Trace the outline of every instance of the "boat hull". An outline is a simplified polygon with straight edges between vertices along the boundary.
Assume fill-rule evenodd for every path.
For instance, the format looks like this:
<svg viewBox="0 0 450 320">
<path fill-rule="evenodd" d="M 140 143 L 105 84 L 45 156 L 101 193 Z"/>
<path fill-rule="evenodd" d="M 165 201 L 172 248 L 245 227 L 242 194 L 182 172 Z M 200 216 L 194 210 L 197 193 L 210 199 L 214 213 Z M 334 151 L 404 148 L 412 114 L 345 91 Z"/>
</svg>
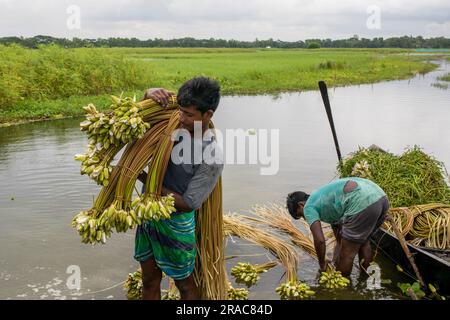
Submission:
<svg viewBox="0 0 450 320">
<path fill-rule="evenodd" d="M 445 255 L 444 253 L 440 254 L 428 251 L 412 245 L 408 243 L 408 248 L 414 256 L 415 262 L 426 284 L 431 284 L 437 288 L 440 295 L 450 295 L 450 262 L 444 259 Z M 371 241 L 374 248 L 379 250 L 386 256 L 396 264 L 400 265 L 404 270 L 415 278 L 413 269 L 397 238 L 382 229 L 378 229 L 372 236 Z"/>
</svg>

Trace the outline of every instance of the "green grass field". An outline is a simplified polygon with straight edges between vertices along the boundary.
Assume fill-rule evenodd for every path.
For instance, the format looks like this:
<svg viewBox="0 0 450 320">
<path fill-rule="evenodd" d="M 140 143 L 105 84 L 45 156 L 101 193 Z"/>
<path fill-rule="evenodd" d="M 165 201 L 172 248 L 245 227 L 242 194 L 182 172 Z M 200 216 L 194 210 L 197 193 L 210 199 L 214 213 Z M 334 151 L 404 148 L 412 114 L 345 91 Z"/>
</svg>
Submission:
<svg viewBox="0 0 450 320">
<path fill-rule="evenodd" d="M 82 106 L 92 102 L 102 109 L 108 108 L 110 94 L 118 95 L 123 91 L 128 95 L 136 94 L 140 99 L 145 88 L 154 87 L 164 87 L 175 91 L 185 81 L 197 75 L 204 75 L 219 80 L 224 95 L 274 93 L 317 89 L 317 80 L 325 80 L 330 87 L 408 78 L 417 73 L 426 73 L 436 67 L 425 61 L 425 57 L 407 55 L 409 51 L 397 49 L 320 49 L 313 50 L 241 49 L 210 49 L 194 48 L 190 49 L 164 48 L 93 48 L 65 49 L 52 46 L 35 50 L 13 47 L 0 47 L 0 123 L 15 122 L 22 120 L 53 118 L 83 115 Z"/>
<path fill-rule="evenodd" d="M 429 71 L 430 67 L 410 57 L 390 54 L 382 51 L 354 50 L 265 50 L 242 52 L 196 53 L 154 53 L 150 54 L 140 53 L 135 53 L 128 55 L 141 63 L 145 61 L 150 65 L 162 86 L 169 87 L 175 89 L 184 81 L 198 74 L 211 75 L 220 81 L 224 94 L 245 94 L 268 93 L 297 90 L 311 90 L 317 88 L 317 81 L 321 79 L 326 81 L 331 86 L 338 86 L 361 83 L 370 83 L 385 80 L 406 78 L 416 73 Z"/>
</svg>

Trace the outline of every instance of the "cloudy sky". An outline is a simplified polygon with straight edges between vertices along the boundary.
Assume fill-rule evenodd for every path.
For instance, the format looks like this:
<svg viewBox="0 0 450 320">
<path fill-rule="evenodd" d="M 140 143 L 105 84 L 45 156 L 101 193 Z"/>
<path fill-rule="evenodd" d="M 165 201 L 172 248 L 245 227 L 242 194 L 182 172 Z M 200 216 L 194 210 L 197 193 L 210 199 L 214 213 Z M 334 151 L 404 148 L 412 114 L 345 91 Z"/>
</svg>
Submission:
<svg viewBox="0 0 450 320">
<path fill-rule="evenodd" d="M 67 38 L 134 37 L 141 39 L 158 38 L 169 39 L 183 37 L 235 39 L 251 41 L 255 39 L 266 39 L 270 38 L 291 41 L 315 38 L 328 38 L 337 39 L 350 37 L 355 34 L 369 38 L 408 35 L 430 37 L 442 36 L 450 37 L 450 0 L 393 0 L 389 1 L 343 0 L 161 0 L 110 0 L 106 1 L 84 0 L 0 0 L 0 36 L 32 36 L 41 34 Z"/>
</svg>

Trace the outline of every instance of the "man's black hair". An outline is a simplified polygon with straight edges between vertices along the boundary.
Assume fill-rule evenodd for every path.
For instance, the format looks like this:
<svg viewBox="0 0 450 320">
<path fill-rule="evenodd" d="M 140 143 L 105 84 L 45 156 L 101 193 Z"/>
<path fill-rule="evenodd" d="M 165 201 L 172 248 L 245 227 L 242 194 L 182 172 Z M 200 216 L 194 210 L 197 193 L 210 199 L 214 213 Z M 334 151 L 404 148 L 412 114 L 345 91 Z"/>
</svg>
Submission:
<svg viewBox="0 0 450 320">
<path fill-rule="evenodd" d="M 294 219 L 298 219 L 300 218 L 297 214 L 298 202 L 303 201 L 307 201 L 310 195 L 306 193 L 301 191 L 294 191 L 296 192 L 289 193 L 286 200 L 287 204 L 287 208 L 290 214 Z"/>
<path fill-rule="evenodd" d="M 189 107 L 194 106 L 200 111 L 202 115 L 209 110 L 215 111 L 219 103 L 220 99 L 220 86 L 218 82 L 214 80 L 204 77 L 196 77 L 189 80 L 183 84 L 180 88 L 178 92 L 177 99 L 179 105 L 183 107 Z"/>
</svg>

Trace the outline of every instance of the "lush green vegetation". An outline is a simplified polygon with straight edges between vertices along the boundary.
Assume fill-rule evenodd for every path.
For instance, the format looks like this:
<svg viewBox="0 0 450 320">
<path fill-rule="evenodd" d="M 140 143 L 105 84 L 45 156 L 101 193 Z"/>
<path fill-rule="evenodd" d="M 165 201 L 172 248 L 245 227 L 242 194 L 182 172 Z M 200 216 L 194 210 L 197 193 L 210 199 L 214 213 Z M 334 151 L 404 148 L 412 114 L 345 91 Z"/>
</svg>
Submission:
<svg viewBox="0 0 450 320">
<path fill-rule="evenodd" d="M 425 38 L 418 36 L 414 37 L 410 36 L 393 37 L 389 38 L 376 37 L 372 39 L 360 38 L 356 35 L 347 39 L 308 39 L 304 41 L 300 40 L 291 42 L 271 39 L 263 40 L 247 41 L 216 39 L 212 38 L 208 39 L 197 39 L 190 37 L 175 39 L 162 39 L 158 38 L 152 39 L 142 40 L 135 38 L 128 38 L 86 39 L 74 38 L 71 40 L 64 38 L 57 38 L 49 36 L 39 35 L 37 36 L 28 38 L 20 37 L 6 37 L 0 38 L 0 44 L 19 44 L 26 47 L 35 48 L 43 44 L 56 44 L 68 48 L 91 47 L 144 47 L 148 48 L 167 47 L 180 47 L 187 48 L 191 47 L 224 48 L 264 48 L 268 47 L 275 48 L 308 48 L 311 43 L 317 43 L 320 47 L 329 48 L 450 48 L 450 39 L 445 37 Z"/>
<path fill-rule="evenodd" d="M 438 80 L 443 81 L 445 81 L 450 82 L 450 73 L 446 73 L 446 74 L 440 77 L 438 77 Z"/>
<path fill-rule="evenodd" d="M 192 53 L 179 50 L 175 52 L 153 53 L 147 49 L 129 49 L 128 55 L 141 63 L 147 62 L 158 77 L 158 83 L 165 87 L 175 89 L 186 80 L 196 75 L 201 74 L 212 76 L 220 81 L 224 94 L 246 94 L 269 93 L 298 90 L 311 90 L 317 88 L 317 81 L 321 79 L 326 81 L 331 86 L 339 86 L 360 83 L 370 83 L 385 80 L 407 78 L 418 72 L 427 72 L 434 66 L 419 61 L 420 57 L 411 57 L 404 55 L 396 55 L 401 51 L 332 49 L 304 50 L 258 50 L 243 52 L 200 53 Z"/>
<path fill-rule="evenodd" d="M 105 50 L 85 49 L 70 50 L 54 46 L 43 47 L 38 50 L 31 50 L 16 46 L 0 46 L 0 109 L 7 109 L 26 99 L 41 100 L 48 100 L 68 97 L 78 95 L 95 95 L 112 92 L 123 89 L 135 88 L 144 74 L 151 70 L 143 68 L 119 55 L 110 53 Z"/>
<path fill-rule="evenodd" d="M 396 49 L 296 49 L 292 50 L 274 49 L 212 49 L 190 48 L 184 49 L 154 48 L 91 48 L 65 49 L 54 46 L 41 47 L 37 50 L 13 46 L 0 46 L 0 123 L 17 120 L 74 116 L 82 114 L 82 106 L 90 102 L 109 107 L 109 94 L 119 95 L 124 90 L 128 95 L 135 93 L 140 97 L 144 89 L 150 87 L 162 87 L 175 90 L 186 80 L 198 75 L 204 75 L 217 79 L 221 83 L 223 94 L 253 94 L 316 89 L 318 80 L 326 80 L 329 86 L 339 86 L 405 78 L 432 70 L 435 66 L 425 62 L 423 57 L 406 55 L 408 51 Z"/>
<path fill-rule="evenodd" d="M 446 82 L 450 82 L 450 73 L 447 73 L 437 78 L 438 81 L 434 83 L 432 83 L 432 86 L 442 89 L 446 90 L 449 89 L 449 84 Z"/>
<path fill-rule="evenodd" d="M 13 107 L 7 110 L 0 110 L 0 124 L 7 125 L 11 123 L 17 123 L 26 122 L 30 120 L 35 120 L 56 119 L 68 117 L 79 116 L 83 114 L 82 106 L 92 103 L 101 110 L 106 110 L 111 103 L 111 99 L 109 95 L 105 94 L 93 96 L 74 96 L 62 99 L 48 100 L 41 101 L 29 99 L 20 102 Z M 133 96 L 134 92 L 125 92 L 126 95 Z M 143 92 L 137 92 L 141 97 Z"/>
</svg>

